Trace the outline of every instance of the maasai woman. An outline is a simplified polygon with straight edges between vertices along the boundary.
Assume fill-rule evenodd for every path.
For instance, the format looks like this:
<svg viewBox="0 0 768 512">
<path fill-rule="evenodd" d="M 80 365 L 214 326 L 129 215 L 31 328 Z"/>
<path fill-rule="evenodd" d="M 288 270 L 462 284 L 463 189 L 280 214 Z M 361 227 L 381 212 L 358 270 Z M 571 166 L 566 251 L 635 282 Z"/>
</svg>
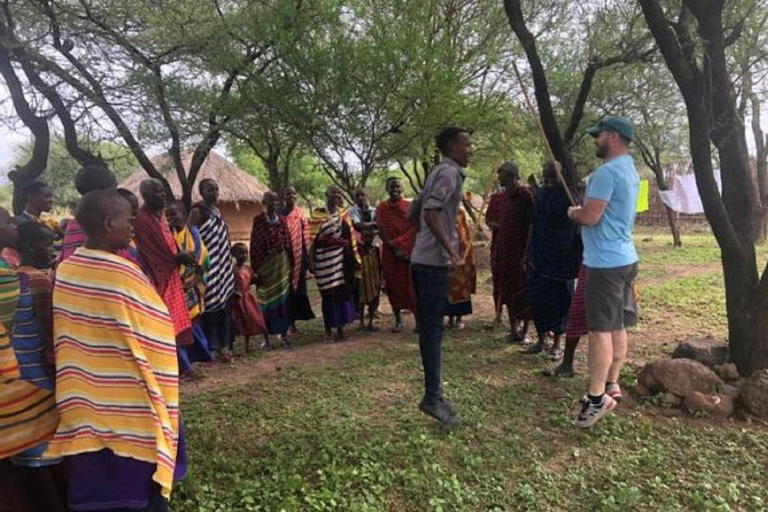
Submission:
<svg viewBox="0 0 768 512">
<path fill-rule="evenodd" d="M 448 318 L 448 327 L 459 329 L 464 329 L 463 317 L 472 314 L 472 302 L 471 297 L 476 291 L 477 276 L 474 261 L 474 252 L 471 239 L 471 231 L 468 224 L 466 212 L 460 208 L 457 217 L 457 229 L 459 237 L 460 255 L 467 254 L 463 265 L 451 268 L 449 275 L 449 290 L 445 313 Z"/>
<path fill-rule="evenodd" d="M 248 260 L 248 247 L 242 243 L 235 243 L 232 249 L 232 254 L 235 261 L 235 272 L 236 290 L 232 300 L 232 312 L 235 328 L 238 334 L 245 337 L 246 352 L 248 352 L 250 336 L 263 336 L 263 340 L 260 346 L 260 350 L 267 351 L 273 348 L 269 340 L 267 326 L 255 296 L 251 293 L 251 287 L 256 283 L 255 275 L 251 267 L 246 264 Z"/>
<path fill-rule="evenodd" d="M 86 244 L 59 265 L 53 292 L 57 400 L 60 422 L 45 457 L 66 456 L 70 480 L 69 503 L 73 510 L 135 510 L 167 511 L 172 484 L 185 472 L 183 435 L 180 429 L 178 405 L 178 372 L 175 330 L 164 302 L 148 279 L 135 264 L 115 254 L 129 244 L 131 236 L 131 212 L 129 204 L 116 192 L 99 191 L 87 194 L 80 202 L 75 216 L 86 236 Z"/>
<path fill-rule="evenodd" d="M 231 349 L 234 338 L 230 307 L 230 299 L 235 291 L 234 271 L 232 263 L 229 230 L 217 206 L 219 198 L 219 186 L 213 179 L 203 179 L 199 185 L 199 192 L 203 201 L 191 209 L 189 223 L 198 227 L 202 240 L 209 252 L 210 264 L 206 288 L 203 313 L 201 319 L 202 326 L 211 348 L 222 362 L 231 361 Z"/>
<path fill-rule="evenodd" d="M 290 315 L 291 327 L 288 334 L 297 333 L 296 321 L 314 319 L 315 315 L 311 307 L 307 291 L 308 252 L 310 244 L 310 236 L 308 224 L 302 209 L 296 205 L 297 192 L 293 187 L 287 187 L 284 192 L 284 209 L 282 213 L 285 219 L 291 239 L 294 266 L 291 284 Z"/>
<path fill-rule="evenodd" d="M 141 181 L 140 190 L 144 203 L 133 222 L 134 234 L 139 254 L 151 281 L 163 299 L 170 313 L 176 333 L 178 347 L 193 345 L 192 327 L 179 272 L 179 265 L 196 263 L 194 255 L 179 250 L 171 232 L 164 214 L 166 203 L 165 189 L 160 181 L 153 179 Z"/>
<path fill-rule="evenodd" d="M 342 193 L 339 187 L 332 185 L 326 191 L 326 206 L 314 209 L 310 222 L 310 230 L 313 238 L 311 250 L 312 269 L 315 274 L 318 287 L 322 297 L 322 304 L 326 341 L 333 341 L 332 329 L 337 328 L 336 339 L 345 339 L 343 327 L 357 320 L 356 308 L 352 299 L 352 287 L 354 283 L 354 271 L 359 262 L 351 222 L 345 212 L 341 210 L 342 202 Z"/>
<path fill-rule="evenodd" d="M 403 328 L 401 313 L 404 309 L 416 313 L 416 304 L 410 268 L 409 258 L 414 245 L 417 231 L 411 224 L 408 217 L 410 202 L 402 198 L 403 186 L 399 178 L 388 178 L 387 183 L 387 191 L 389 195 L 389 199 L 380 203 L 377 207 L 377 221 L 379 229 L 379 234 L 383 242 L 382 264 L 387 295 L 395 317 L 395 324 L 393 332 L 401 332 Z"/>
<path fill-rule="evenodd" d="M 182 201 L 173 201 L 165 208 L 166 216 L 178 248 L 180 252 L 194 255 L 195 263 L 180 266 L 180 272 L 186 305 L 192 323 L 193 345 L 179 347 L 180 373 L 187 374 L 193 371 L 192 362 L 209 362 L 213 360 L 206 337 L 199 320 L 203 310 L 203 301 L 209 264 L 208 252 L 200 237 L 196 227 L 187 224 L 187 211 Z"/>
<path fill-rule="evenodd" d="M 270 334 L 277 335 L 286 347 L 291 346 L 286 336 L 290 325 L 289 312 L 289 301 L 293 268 L 293 255 L 289 233 L 285 219 L 277 215 L 277 205 L 279 198 L 274 192 L 266 192 L 263 197 L 263 212 L 254 217 L 250 243 L 251 268 L 255 274 L 260 307 Z"/>
<path fill-rule="evenodd" d="M 47 441 L 53 436 L 59 420 L 55 402 L 53 355 L 51 340 L 50 282 L 45 273 L 37 268 L 51 263 L 53 233 L 42 225 L 26 222 L 21 226 L 23 237 L 19 242 L 21 266 L 18 273 L 6 260 L 0 260 L 0 509 L 17 512 L 66 511 L 66 470 L 57 459 L 43 460 L 41 456 L 47 447 Z M 6 210 L 0 208 L 0 248 L 17 247 L 17 233 Z"/>
</svg>

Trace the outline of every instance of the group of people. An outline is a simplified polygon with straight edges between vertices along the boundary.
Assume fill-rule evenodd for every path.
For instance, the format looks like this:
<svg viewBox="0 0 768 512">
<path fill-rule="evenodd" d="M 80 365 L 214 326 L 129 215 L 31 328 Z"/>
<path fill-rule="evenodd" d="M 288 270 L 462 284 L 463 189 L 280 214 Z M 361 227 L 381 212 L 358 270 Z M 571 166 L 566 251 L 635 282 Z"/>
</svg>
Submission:
<svg viewBox="0 0 768 512">
<path fill-rule="evenodd" d="M 263 336 L 261 348 L 272 348 L 270 335 L 289 348 L 298 322 L 315 318 L 307 292 L 307 277 L 314 276 L 321 298 L 326 340 L 344 339 L 346 326 L 358 320 L 372 330 L 383 287 L 394 312 L 394 332 L 403 331 L 403 310 L 414 314 L 424 372 L 425 393 L 419 409 L 449 426 L 460 422 L 442 391 L 442 339 L 444 326 L 462 328 L 464 316 L 471 314 L 476 277 L 467 213 L 462 211 L 464 171 L 472 154 L 471 135 L 459 127 L 441 129 L 436 141 L 443 158 L 414 201 L 404 199 L 402 181 L 392 177 L 386 184 L 389 197 L 373 208 L 363 189 L 354 191 L 354 205 L 347 209 L 339 186 L 327 187 L 325 206 L 313 209 L 308 219 L 296 202 L 296 191 L 288 187 L 281 198 L 268 191 L 253 222 L 250 245 L 231 243 L 227 225 L 218 207 L 218 183 L 207 178 L 199 183 L 200 202 L 187 211 L 185 203 L 169 200 L 163 183 L 149 178 L 140 184 L 140 198 L 120 188 L 106 165 L 89 165 L 77 172 L 76 187 L 81 196 L 73 218 L 59 225 L 40 219 L 52 206 L 52 191 L 42 183 L 29 184 L 22 192 L 26 209 L 14 218 L 0 208 L 0 502 L 7 510 L 167 510 L 172 485 L 186 473 L 185 435 L 179 408 L 178 376 L 192 370 L 194 361 L 230 360 L 234 336 Z M 503 189 L 490 199 L 486 224 L 494 231 L 491 254 L 497 321 L 506 305 L 510 321 L 509 341 L 522 342 L 533 319 L 537 338 L 526 352 L 543 352 L 550 334 L 555 339 L 549 353 L 557 360 L 561 334 L 566 334 L 565 358 L 553 375 L 572 374 L 573 354 L 580 335 L 589 333 L 589 389 L 575 424 L 587 428 L 613 409 L 622 396 L 618 379 L 626 353 L 626 328 L 634 324 L 637 312 L 633 287 L 638 261 L 631 237 L 639 178 L 627 150 L 634 134 L 627 118 L 608 117 L 590 131 L 605 163 L 590 177 L 581 207 L 561 179 L 558 163 L 545 164 L 543 187 L 521 186 L 519 168 L 510 161 L 497 170 Z"/>
<path fill-rule="evenodd" d="M 506 161 L 497 171 L 502 189 L 490 198 L 485 221 L 492 231 L 491 258 L 496 325 L 500 325 L 503 309 L 506 305 L 510 325 L 509 342 L 524 343 L 532 319 L 536 338 L 523 352 L 535 355 L 549 349 L 550 359 L 563 362 L 545 375 L 572 377 L 574 356 L 580 337 L 589 335 L 589 386 L 574 424 L 588 428 L 615 408 L 622 397 L 619 376 L 627 354 L 627 329 L 637 322 L 637 301 L 634 284 L 638 271 L 638 257 L 632 237 L 640 179 L 628 150 L 635 133 L 630 119 L 620 116 L 607 116 L 587 132 L 595 138 L 596 155 L 605 161 L 588 179 L 583 195 L 567 185 L 558 162 L 544 164 L 542 186 L 522 185 L 518 165 Z M 441 300 L 449 292 L 450 276 L 467 265 L 459 222 L 464 173 L 473 152 L 470 132 L 458 127 L 446 127 L 437 135 L 436 144 L 443 158 L 427 179 L 423 190 L 408 214 L 411 220 L 420 226 L 410 258 L 413 283 L 415 288 L 425 392 L 419 408 L 449 427 L 461 423 L 451 403 L 443 397 L 441 382 L 441 351 L 444 309 Z M 564 352 L 559 345 L 562 335 L 566 336 Z"/>
</svg>

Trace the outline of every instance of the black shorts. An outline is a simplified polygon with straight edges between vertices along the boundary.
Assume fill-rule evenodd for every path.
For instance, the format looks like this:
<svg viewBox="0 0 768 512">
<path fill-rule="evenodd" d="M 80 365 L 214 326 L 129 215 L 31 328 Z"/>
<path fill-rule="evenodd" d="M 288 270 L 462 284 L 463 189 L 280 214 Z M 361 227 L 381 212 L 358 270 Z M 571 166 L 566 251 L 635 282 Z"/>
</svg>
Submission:
<svg viewBox="0 0 768 512">
<path fill-rule="evenodd" d="M 638 272 L 638 263 L 622 267 L 612 268 L 587 268 L 587 283 L 585 295 L 588 328 L 590 332 L 612 332 L 637 325 L 637 305 L 634 292 L 634 285 Z"/>
</svg>

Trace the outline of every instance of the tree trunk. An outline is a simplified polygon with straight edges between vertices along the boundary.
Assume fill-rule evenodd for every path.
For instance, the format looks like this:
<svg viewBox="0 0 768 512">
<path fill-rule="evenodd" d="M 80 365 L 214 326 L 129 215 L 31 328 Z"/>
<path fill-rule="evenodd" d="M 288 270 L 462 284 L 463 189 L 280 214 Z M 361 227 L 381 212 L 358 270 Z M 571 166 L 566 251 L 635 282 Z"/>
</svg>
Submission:
<svg viewBox="0 0 768 512">
<path fill-rule="evenodd" d="M 13 213 L 17 215 L 23 212 L 25 206 L 21 196 L 21 192 L 25 185 L 36 180 L 46 170 L 50 144 L 50 132 L 47 119 L 43 116 L 37 116 L 26 99 L 22 85 L 11 62 L 11 54 L 4 41 L 7 37 L 7 27 L 0 22 L 0 73 L 3 77 L 17 115 L 30 130 L 34 137 L 32 154 L 28 162 L 9 173 L 8 178 L 13 182 Z"/>
<path fill-rule="evenodd" d="M 546 73 L 537 48 L 535 37 L 527 27 L 520 0 L 505 0 L 504 4 L 510 26 L 515 33 L 523 48 L 530 66 L 533 78 L 534 91 L 539 112 L 538 113 L 548 143 L 555 157 L 562 165 L 564 177 L 570 188 L 575 188 L 577 177 L 574 160 L 564 141 L 560 131 L 551 101 Z"/>
<path fill-rule="evenodd" d="M 682 242 L 679 228 L 677 224 L 676 213 L 669 207 L 665 205 L 665 208 L 668 222 L 673 238 L 673 247 L 682 247 Z"/>
<path fill-rule="evenodd" d="M 765 243 L 768 232 L 768 140 L 762 130 L 761 123 L 761 104 L 758 95 L 750 88 L 749 92 L 752 114 L 751 127 L 755 141 L 756 153 L 756 177 L 760 201 L 760 207 L 756 229 L 756 243 L 762 244 Z"/>
<path fill-rule="evenodd" d="M 665 204 L 664 206 L 668 222 L 673 239 L 673 247 L 682 247 L 682 242 L 679 228 L 677 222 L 676 213 L 669 207 Z M 660 164 L 660 162 L 656 162 L 652 167 L 656 180 L 657 186 L 660 191 L 665 191 L 669 189 L 665 178 L 663 169 Z"/>
<path fill-rule="evenodd" d="M 752 228 L 753 213 L 759 199 L 754 181 L 750 175 L 745 132 L 738 113 L 732 81 L 726 64 L 722 17 L 725 3 L 720 0 L 684 0 L 683 13 L 692 13 L 698 24 L 698 39 L 677 24 L 677 34 L 657 0 L 639 0 L 649 28 L 684 98 L 689 122 L 689 138 L 695 176 L 706 214 L 722 252 L 731 357 L 742 375 L 749 376 L 757 369 L 768 368 L 768 270 L 758 279 Z M 723 179 L 722 198 L 714 178 L 712 144 L 717 148 Z M 702 45 L 705 53 L 703 70 L 686 49 Z"/>
</svg>

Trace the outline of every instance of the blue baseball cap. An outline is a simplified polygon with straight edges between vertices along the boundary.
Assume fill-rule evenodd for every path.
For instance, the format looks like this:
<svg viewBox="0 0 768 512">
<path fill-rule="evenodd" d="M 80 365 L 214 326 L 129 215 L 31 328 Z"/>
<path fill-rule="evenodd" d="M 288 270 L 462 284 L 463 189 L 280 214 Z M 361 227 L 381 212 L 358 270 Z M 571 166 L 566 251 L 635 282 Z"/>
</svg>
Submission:
<svg viewBox="0 0 768 512">
<path fill-rule="evenodd" d="M 631 142 L 634 138 L 634 129 L 632 121 L 628 118 L 623 116 L 606 116 L 595 126 L 587 129 L 587 133 L 595 137 L 602 132 L 614 132 L 619 134 Z"/>
</svg>

